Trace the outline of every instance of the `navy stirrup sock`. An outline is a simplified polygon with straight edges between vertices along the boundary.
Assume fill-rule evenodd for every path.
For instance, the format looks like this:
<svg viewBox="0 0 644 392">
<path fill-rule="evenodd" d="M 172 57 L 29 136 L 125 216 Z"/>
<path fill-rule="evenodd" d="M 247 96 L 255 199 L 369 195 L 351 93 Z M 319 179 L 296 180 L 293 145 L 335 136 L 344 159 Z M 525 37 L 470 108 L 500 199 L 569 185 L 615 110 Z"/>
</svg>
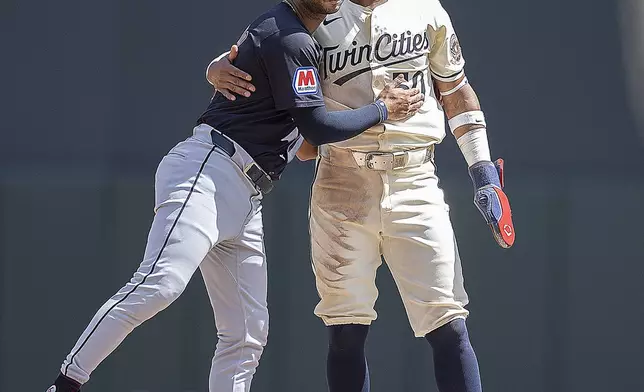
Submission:
<svg viewBox="0 0 644 392">
<path fill-rule="evenodd" d="M 329 349 L 327 359 L 327 379 L 329 387 L 329 392 L 369 392 L 370 386 L 368 369 L 364 351 L 366 339 L 369 329 L 368 325 L 349 324 L 345 325 L 329 326 Z"/>
<path fill-rule="evenodd" d="M 64 374 L 59 374 L 53 385 L 46 391 L 48 392 L 52 391 L 59 392 L 79 392 L 81 384 L 72 379 L 63 375 Z"/>
<path fill-rule="evenodd" d="M 482 392 L 478 362 L 474 351 L 470 342 L 465 321 L 461 319 L 457 319 L 427 334 L 426 338 L 432 346 L 436 380 L 437 385 L 440 392 Z"/>
</svg>

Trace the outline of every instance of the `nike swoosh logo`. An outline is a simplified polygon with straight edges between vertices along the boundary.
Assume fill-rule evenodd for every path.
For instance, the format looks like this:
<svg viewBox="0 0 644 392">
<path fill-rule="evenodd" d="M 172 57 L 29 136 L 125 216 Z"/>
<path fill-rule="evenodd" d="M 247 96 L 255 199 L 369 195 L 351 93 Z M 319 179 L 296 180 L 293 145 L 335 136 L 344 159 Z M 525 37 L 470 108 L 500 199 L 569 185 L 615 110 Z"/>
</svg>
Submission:
<svg viewBox="0 0 644 392">
<path fill-rule="evenodd" d="M 337 20 L 342 19 L 342 17 L 338 17 L 328 20 L 326 20 L 326 19 L 322 22 L 324 26 L 326 26 Z"/>
</svg>

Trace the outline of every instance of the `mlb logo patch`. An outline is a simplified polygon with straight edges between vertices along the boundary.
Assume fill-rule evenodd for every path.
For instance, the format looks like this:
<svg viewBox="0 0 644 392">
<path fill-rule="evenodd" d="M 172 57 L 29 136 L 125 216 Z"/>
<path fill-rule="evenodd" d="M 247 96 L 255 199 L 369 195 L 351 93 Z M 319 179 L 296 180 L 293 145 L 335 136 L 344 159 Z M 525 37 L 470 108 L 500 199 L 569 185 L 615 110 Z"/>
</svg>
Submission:
<svg viewBox="0 0 644 392">
<path fill-rule="evenodd" d="M 314 67 L 301 67 L 296 69 L 293 79 L 293 88 L 295 92 L 299 95 L 306 95 L 315 94 L 318 92 L 319 84 L 318 80 L 317 71 Z"/>
</svg>

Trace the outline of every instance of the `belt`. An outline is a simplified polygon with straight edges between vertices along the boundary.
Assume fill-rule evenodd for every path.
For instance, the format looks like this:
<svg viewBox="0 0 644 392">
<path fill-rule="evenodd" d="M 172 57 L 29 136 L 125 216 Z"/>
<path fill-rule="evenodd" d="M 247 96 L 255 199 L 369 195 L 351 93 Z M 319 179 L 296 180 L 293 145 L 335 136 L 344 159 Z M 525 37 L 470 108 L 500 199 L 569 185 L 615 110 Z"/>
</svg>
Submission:
<svg viewBox="0 0 644 392">
<path fill-rule="evenodd" d="M 379 170 L 383 171 L 390 170 L 396 170 L 406 168 L 419 166 L 433 160 L 434 156 L 434 145 L 412 150 L 393 152 L 387 152 L 377 151 L 369 152 L 351 151 L 352 154 L 358 166 L 368 168 L 372 170 Z"/>
<path fill-rule="evenodd" d="M 261 169 L 257 163 L 253 162 L 242 169 L 248 178 L 262 194 L 268 194 L 273 188 L 273 184 L 271 178 Z M 222 151 L 232 158 L 236 151 L 234 143 L 225 136 L 216 130 L 211 130 L 211 136 L 213 145 L 217 147 Z"/>
</svg>

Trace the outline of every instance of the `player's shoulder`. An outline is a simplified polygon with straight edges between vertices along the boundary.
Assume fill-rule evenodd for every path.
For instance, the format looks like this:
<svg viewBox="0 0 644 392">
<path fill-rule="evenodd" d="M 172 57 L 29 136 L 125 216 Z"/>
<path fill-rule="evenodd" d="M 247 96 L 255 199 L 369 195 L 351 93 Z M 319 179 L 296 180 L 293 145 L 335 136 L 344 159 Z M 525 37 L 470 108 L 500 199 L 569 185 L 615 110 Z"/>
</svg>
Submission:
<svg viewBox="0 0 644 392">
<path fill-rule="evenodd" d="M 424 11 L 443 11 L 444 9 L 443 5 L 441 0 L 410 0 L 417 4 L 419 8 L 420 8 Z"/>
<path fill-rule="evenodd" d="M 385 9 L 395 8 L 402 12 L 404 12 L 418 14 L 439 10 L 444 10 L 443 5 L 441 0 L 396 0 L 394 1 L 390 1 L 385 3 L 379 6 Z"/>
<path fill-rule="evenodd" d="M 263 52 L 272 55 L 280 56 L 285 53 L 289 55 L 297 55 L 298 53 L 305 52 L 314 56 L 318 55 L 320 48 L 317 42 L 288 5 L 283 3 L 275 7 L 265 14 L 263 21 L 255 27 L 256 42 Z"/>
<path fill-rule="evenodd" d="M 287 3 L 280 2 L 258 17 L 249 27 L 249 28 L 260 41 L 272 37 L 292 33 L 305 33 L 304 36 L 308 35 L 307 30 Z"/>
<path fill-rule="evenodd" d="M 428 19 L 428 24 L 433 26 L 439 28 L 444 25 L 450 21 L 450 17 L 447 11 L 440 0 L 411 0 L 418 4 L 421 11 L 421 15 Z"/>
</svg>

